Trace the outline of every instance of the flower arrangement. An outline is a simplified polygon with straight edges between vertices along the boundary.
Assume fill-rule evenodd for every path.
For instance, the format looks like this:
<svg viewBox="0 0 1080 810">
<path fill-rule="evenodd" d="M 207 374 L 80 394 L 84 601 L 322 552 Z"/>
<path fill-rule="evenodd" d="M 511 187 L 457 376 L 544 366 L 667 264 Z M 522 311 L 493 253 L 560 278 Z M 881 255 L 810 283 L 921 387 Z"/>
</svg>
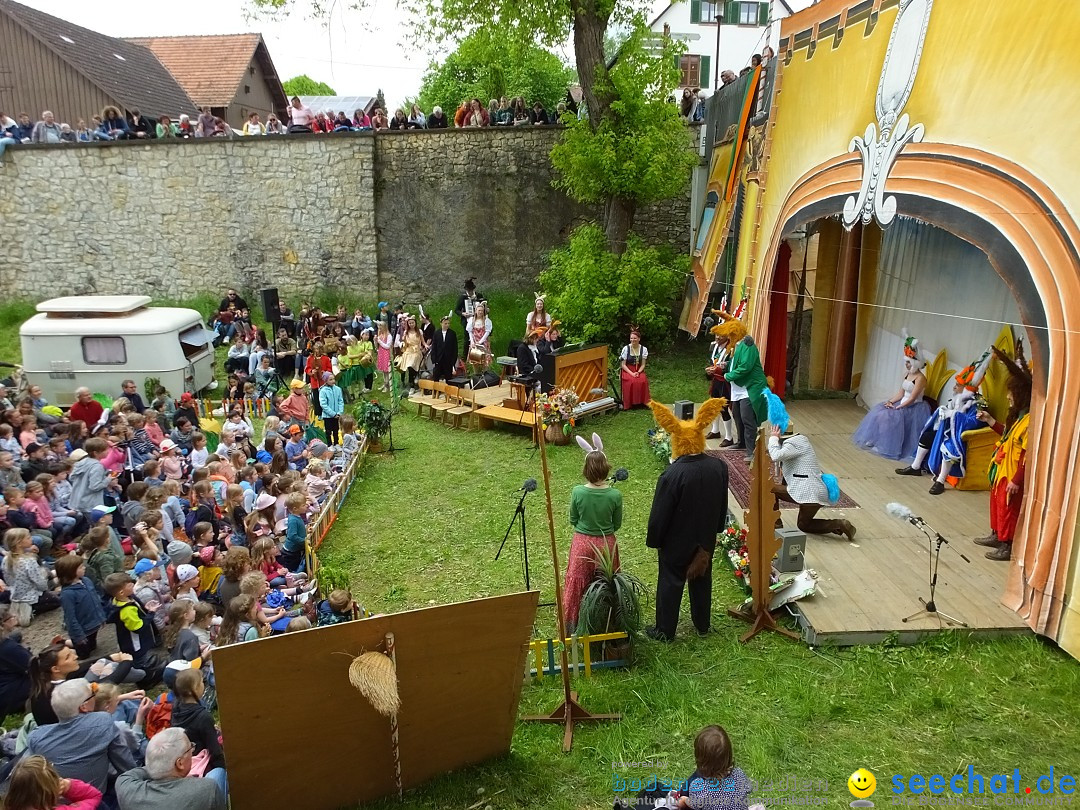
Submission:
<svg viewBox="0 0 1080 810">
<path fill-rule="evenodd" d="M 666 464 L 670 462 L 671 456 L 671 445 L 670 436 L 666 431 L 658 427 L 648 431 L 647 439 L 650 450 L 655 454 L 657 458 Z"/>
<path fill-rule="evenodd" d="M 581 400 L 572 388 L 557 388 L 546 394 L 539 394 L 536 398 L 536 407 L 544 427 L 560 426 L 565 435 L 569 435 L 576 422 L 575 411 Z"/>
</svg>

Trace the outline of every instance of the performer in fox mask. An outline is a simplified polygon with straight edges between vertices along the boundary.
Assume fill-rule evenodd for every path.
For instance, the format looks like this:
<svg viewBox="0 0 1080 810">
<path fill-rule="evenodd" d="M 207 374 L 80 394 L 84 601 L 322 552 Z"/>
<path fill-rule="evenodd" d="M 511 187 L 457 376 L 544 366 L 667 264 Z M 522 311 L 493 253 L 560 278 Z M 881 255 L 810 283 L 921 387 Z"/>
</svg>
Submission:
<svg viewBox="0 0 1080 810">
<path fill-rule="evenodd" d="M 727 405 L 726 399 L 713 398 L 706 401 L 698 410 L 694 420 L 678 420 L 668 407 L 654 401 L 649 403 L 658 424 L 671 435 L 672 462 L 658 479 L 647 530 L 647 547 L 658 549 L 658 569 L 655 625 L 646 629 L 645 634 L 658 641 L 671 641 L 675 636 L 684 586 L 688 587 L 692 622 L 700 635 L 708 633 L 711 621 L 712 561 L 717 535 L 724 530 L 727 518 L 728 490 L 728 469 L 723 461 L 705 454 L 705 434 L 711 423 Z"/>
</svg>

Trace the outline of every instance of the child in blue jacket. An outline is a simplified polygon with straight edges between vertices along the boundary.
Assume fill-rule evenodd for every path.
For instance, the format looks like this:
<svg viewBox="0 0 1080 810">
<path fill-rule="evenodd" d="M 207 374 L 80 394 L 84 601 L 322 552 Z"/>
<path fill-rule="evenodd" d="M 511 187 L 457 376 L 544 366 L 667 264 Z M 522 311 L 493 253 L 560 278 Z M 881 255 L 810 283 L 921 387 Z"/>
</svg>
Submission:
<svg viewBox="0 0 1080 810">
<path fill-rule="evenodd" d="M 68 554 L 57 561 L 55 571 L 61 585 L 60 600 L 63 611 L 65 627 L 79 659 L 88 658 L 97 646 L 97 635 L 106 619 L 100 595 L 86 576 L 86 565 L 82 557 L 76 554 Z"/>
</svg>

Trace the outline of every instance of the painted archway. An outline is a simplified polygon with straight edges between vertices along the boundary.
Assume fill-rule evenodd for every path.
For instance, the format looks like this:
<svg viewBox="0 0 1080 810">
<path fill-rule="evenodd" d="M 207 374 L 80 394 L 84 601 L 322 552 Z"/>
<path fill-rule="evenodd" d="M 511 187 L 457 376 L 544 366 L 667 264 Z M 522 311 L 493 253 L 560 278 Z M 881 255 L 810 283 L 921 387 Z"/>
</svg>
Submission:
<svg viewBox="0 0 1080 810">
<path fill-rule="evenodd" d="M 1080 451 L 1080 418 L 1074 393 L 1080 389 L 1080 331 L 1069 331 L 1068 314 L 1080 300 L 1080 230 L 1061 201 L 1048 186 L 1025 169 L 995 155 L 954 145 L 925 143 L 911 146 L 900 155 L 888 179 L 888 191 L 897 197 L 899 213 L 945 229 L 982 249 L 1016 298 L 1032 351 L 1035 379 L 1029 440 L 1028 490 L 1003 603 L 1019 613 L 1035 631 L 1057 638 L 1059 633 L 1080 504 L 1080 477 L 1074 475 Z M 781 240 L 797 227 L 816 218 L 840 214 L 846 198 L 859 192 L 862 167 L 857 155 L 835 157 L 804 174 L 790 190 L 781 208 L 778 223 L 754 284 L 753 301 L 767 301 Z M 767 344 L 770 307 L 753 306 L 752 331 L 759 343 Z"/>
</svg>

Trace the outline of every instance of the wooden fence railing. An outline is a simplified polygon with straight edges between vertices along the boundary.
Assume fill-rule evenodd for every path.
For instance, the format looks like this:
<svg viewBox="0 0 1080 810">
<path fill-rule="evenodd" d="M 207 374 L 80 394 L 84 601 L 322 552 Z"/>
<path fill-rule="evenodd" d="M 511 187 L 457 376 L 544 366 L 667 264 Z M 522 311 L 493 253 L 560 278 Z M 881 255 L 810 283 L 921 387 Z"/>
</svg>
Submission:
<svg viewBox="0 0 1080 810">
<path fill-rule="evenodd" d="M 623 632 L 576 636 L 565 639 L 571 675 L 584 670 L 585 677 L 590 677 L 594 668 L 613 668 L 629 666 L 629 661 L 624 659 L 593 661 L 591 657 L 591 643 L 628 639 L 628 634 Z M 560 656 L 556 655 L 558 642 L 554 639 L 535 639 L 529 643 L 531 660 L 527 662 L 527 677 L 542 678 L 546 675 L 556 675 L 560 673 Z"/>
<path fill-rule="evenodd" d="M 235 407 L 240 408 L 245 415 L 252 418 L 265 418 L 271 411 L 271 402 L 270 398 L 250 399 L 222 399 L 203 399 L 195 400 L 195 407 L 197 415 L 201 418 L 206 418 L 214 416 L 214 410 L 220 410 L 222 416 L 226 415 Z"/>
<path fill-rule="evenodd" d="M 305 552 L 309 577 L 316 577 L 318 565 L 317 552 L 335 521 L 358 474 L 367 445 L 367 438 L 362 437 L 358 449 L 343 471 L 337 483 L 315 517 L 308 524 L 306 546 Z"/>
</svg>

